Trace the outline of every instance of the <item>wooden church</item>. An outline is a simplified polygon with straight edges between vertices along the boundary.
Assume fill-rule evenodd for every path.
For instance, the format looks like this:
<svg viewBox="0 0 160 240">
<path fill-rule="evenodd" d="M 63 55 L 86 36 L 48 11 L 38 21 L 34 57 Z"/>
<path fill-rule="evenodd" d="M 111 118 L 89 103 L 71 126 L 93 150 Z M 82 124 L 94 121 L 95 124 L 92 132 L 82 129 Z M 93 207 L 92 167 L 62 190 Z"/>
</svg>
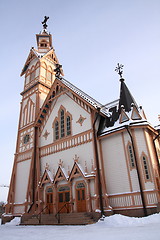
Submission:
<svg viewBox="0 0 160 240">
<path fill-rule="evenodd" d="M 120 76 L 120 95 L 118 100 L 104 105 L 100 103 L 75 86 L 63 77 L 63 71 L 52 45 L 52 35 L 47 32 L 46 21 L 43 21 L 43 31 L 36 35 L 37 49 L 31 48 L 21 73 L 24 78 L 24 89 L 21 93 L 22 97 L 19 121 L 16 150 L 10 186 L 3 222 L 7 221 L 16 216 L 21 216 L 21 224 L 83 224 L 92 223 L 102 216 L 118 213 L 133 216 L 144 216 L 160 211 L 160 172 L 159 161 L 160 157 L 159 132 L 147 120 L 142 107 L 138 105 L 128 89 L 122 76 L 122 66 L 118 65 L 117 70 Z"/>
</svg>

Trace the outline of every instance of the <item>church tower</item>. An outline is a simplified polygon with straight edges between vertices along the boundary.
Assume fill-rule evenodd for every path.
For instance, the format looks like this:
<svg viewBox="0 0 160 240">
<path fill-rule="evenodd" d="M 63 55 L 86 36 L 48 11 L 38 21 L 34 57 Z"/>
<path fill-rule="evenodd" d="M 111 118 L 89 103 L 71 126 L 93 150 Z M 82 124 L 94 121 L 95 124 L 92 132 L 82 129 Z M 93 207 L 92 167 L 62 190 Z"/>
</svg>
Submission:
<svg viewBox="0 0 160 240">
<path fill-rule="evenodd" d="M 25 212 L 30 212 L 33 208 L 35 209 L 34 204 L 36 200 L 36 192 L 35 187 L 39 178 L 40 167 L 38 162 L 36 158 L 36 152 L 39 150 L 36 147 L 38 138 L 38 134 L 35 125 L 35 121 L 38 114 L 55 79 L 57 73 L 57 69 L 62 72 L 59 67 L 60 66 L 54 50 L 52 46 L 52 38 L 51 34 L 47 32 L 47 23 L 48 17 L 45 17 L 44 21 L 42 22 L 43 26 L 43 30 L 38 34 L 36 35 L 37 45 L 37 49 L 32 47 L 22 70 L 21 75 L 25 77 L 23 93 L 21 93 L 22 97 L 20 112 L 18 131 L 17 142 L 14 163 L 11 180 L 11 183 L 8 198 L 8 202 L 6 208 L 6 212 L 14 215 Z"/>
</svg>

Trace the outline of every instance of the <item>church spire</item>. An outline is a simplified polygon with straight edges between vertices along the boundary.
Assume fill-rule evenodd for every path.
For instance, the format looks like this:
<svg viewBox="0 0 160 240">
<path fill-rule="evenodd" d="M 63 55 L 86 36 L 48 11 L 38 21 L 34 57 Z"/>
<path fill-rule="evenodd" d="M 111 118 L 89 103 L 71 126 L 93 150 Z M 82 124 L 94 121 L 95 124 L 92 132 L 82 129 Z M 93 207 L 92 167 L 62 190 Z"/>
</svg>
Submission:
<svg viewBox="0 0 160 240">
<path fill-rule="evenodd" d="M 122 106 L 123 106 L 126 112 L 129 112 L 130 111 L 133 104 L 137 107 L 137 104 L 135 100 L 129 90 L 124 81 L 124 79 L 120 79 L 121 83 L 120 92 L 119 107 L 119 112 Z"/>
<path fill-rule="evenodd" d="M 128 112 L 131 110 L 132 105 L 135 105 L 137 108 L 137 104 L 135 100 L 129 90 L 124 81 L 125 81 L 123 77 L 122 78 L 123 70 L 124 65 L 118 63 L 116 68 L 115 71 L 117 71 L 120 76 L 121 87 L 120 88 L 120 93 L 119 106 L 118 110 L 120 113 L 122 105 L 123 107 L 127 113 Z"/>
</svg>

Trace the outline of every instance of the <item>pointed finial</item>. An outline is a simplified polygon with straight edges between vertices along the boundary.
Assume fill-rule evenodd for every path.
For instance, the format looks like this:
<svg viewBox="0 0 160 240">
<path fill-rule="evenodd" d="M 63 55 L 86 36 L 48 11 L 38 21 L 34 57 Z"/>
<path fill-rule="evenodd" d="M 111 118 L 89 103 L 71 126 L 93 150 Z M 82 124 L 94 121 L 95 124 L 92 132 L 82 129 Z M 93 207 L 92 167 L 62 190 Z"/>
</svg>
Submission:
<svg viewBox="0 0 160 240">
<path fill-rule="evenodd" d="M 44 15 L 44 19 L 42 23 L 44 31 L 45 30 L 46 30 L 48 26 L 46 23 L 48 21 L 49 17 L 45 16 Z"/>
<path fill-rule="evenodd" d="M 85 160 L 85 173 L 86 175 L 88 171 L 87 168 L 87 162 Z"/>
<path fill-rule="evenodd" d="M 47 162 L 45 168 L 47 170 L 49 170 L 49 164 Z"/>
<path fill-rule="evenodd" d="M 63 163 L 63 162 L 60 158 L 59 161 L 58 165 L 62 167 Z"/>
<path fill-rule="evenodd" d="M 124 81 L 123 77 L 122 76 L 123 72 L 122 68 L 123 70 L 124 65 L 118 63 L 116 69 L 115 67 L 115 71 L 119 74 L 120 78 L 120 81 Z"/>
<path fill-rule="evenodd" d="M 95 173 L 94 168 L 93 159 L 91 159 L 91 173 Z"/>
<path fill-rule="evenodd" d="M 79 158 L 76 153 L 74 159 L 73 157 L 74 162 L 77 162 L 78 163 Z"/>
</svg>

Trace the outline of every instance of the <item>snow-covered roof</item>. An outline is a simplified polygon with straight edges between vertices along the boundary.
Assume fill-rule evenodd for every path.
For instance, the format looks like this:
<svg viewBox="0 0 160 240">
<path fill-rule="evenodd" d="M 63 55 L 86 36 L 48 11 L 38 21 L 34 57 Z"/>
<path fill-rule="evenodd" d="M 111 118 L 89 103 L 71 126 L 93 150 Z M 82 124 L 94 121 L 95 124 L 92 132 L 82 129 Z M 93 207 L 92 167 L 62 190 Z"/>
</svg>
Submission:
<svg viewBox="0 0 160 240">
<path fill-rule="evenodd" d="M 158 131 L 160 131 L 160 125 L 156 125 L 158 126 L 155 126 L 155 129 Z"/>
<path fill-rule="evenodd" d="M 50 170 L 46 169 L 46 171 L 48 175 L 48 177 L 49 177 L 51 182 L 53 182 L 54 178 L 53 180 L 53 175 Z"/>
<path fill-rule="evenodd" d="M 95 108 L 98 109 L 96 108 L 100 108 L 100 112 L 107 116 L 109 116 L 109 113 L 107 108 L 99 102 L 81 90 L 71 83 L 65 79 L 61 77 L 61 78 L 58 79 L 66 86 L 81 97 L 82 98 L 90 104 Z"/>
<path fill-rule="evenodd" d="M 127 112 L 125 112 L 126 117 L 126 121 L 124 118 L 124 121 L 121 122 L 120 120 L 121 116 L 122 113 L 121 113 L 116 121 L 115 121 L 113 126 L 109 126 L 108 128 L 108 126 L 104 127 L 104 128 L 99 135 L 101 136 L 112 133 L 116 131 L 118 131 L 125 128 L 126 124 L 128 126 L 143 126 L 141 125 L 146 126 L 151 126 L 150 124 L 145 117 L 143 112 L 141 108 L 140 106 L 140 108 L 136 108 L 138 112 L 139 116 L 139 119 L 134 119 L 133 116 L 133 111 L 135 111 L 135 110 L 132 106 L 131 111 Z"/>
<path fill-rule="evenodd" d="M 32 48 L 32 50 L 37 57 L 40 58 L 41 58 L 50 51 L 50 50 L 46 52 L 39 52 L 34 48 Z"/>
<path fill-rule="evenodd" d="M 68 179 L 69 176 L 68 175 L 64 167 L 60 166 L 61 169 L 66 179 Z"/>
<path fill-rule="evenodd" d="M 141 106 L 139 108 L 136 102 L 128 88 L 124 82 L 124 79 L 119 79 L 121 80 L 120 95 L 120 99 L 116 101 L 110 103 L 106 105 L 106 108 L 109 108 L 110 117 L 103 121 L 103 124 L 102 124 L 98 134 L 101 136 L 109 134 L 120 130 L 125 128 L 127 126 L 149 126 L 153 128 L 149 122 L 148 122 L 145 114 Z"/>
</svg>

